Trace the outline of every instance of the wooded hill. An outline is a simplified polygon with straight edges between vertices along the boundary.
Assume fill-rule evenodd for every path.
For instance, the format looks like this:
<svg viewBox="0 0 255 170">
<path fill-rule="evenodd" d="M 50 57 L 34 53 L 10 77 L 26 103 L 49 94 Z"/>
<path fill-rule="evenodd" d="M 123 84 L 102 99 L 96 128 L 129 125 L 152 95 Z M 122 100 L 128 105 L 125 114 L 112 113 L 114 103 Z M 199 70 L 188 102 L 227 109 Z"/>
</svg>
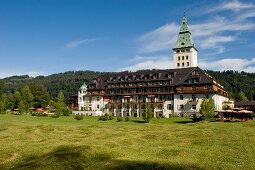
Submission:
<svg viewBox="0 0 255 170">
<path fill-rule="evenodd" d="M 62 73 L 54 74 L 47 76 L 38 76 L 34 78 L 27 75 L 21 76 L 14 76 L 6 78 L 0 80 L 1 81 L 0 86 L 0 91 L 5 92 L 13 93 L 18 90 L 26 84 L 30 87 L 31 91 L 38 86 L 44 86 L 47 90 L 50 96 L 50 99 L 54 100 L 57 96 L 60 91 L 64 93 L 66 100 L 72 95 L 77 95 L 78 88 L 84 83 L 88 83 L 94 79 L 101 74 L 106 74 L 106 73 L 90 71 L 70 71 Z M 251 73 L 232 71 L 225 71 L 221 72 L 217 71 L 206 71 L 228 90 L 230 97 L 237 101 L 243 101 L 247 99 L 250 100 L 255 100 L 255 73 Z"/>
</svg>

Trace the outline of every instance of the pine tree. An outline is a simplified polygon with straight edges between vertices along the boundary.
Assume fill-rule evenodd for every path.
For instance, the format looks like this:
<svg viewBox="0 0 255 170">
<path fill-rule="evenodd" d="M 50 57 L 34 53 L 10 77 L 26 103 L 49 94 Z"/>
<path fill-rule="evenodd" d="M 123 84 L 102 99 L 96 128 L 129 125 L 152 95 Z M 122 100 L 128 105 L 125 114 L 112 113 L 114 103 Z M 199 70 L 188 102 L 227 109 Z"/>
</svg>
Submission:
<svg viewBox="0 0 255 170">
<path fill-rule="evenodd" d="M 0 114 L 3 114 L 5 112 L 5 108 L 4 103 L 3 101 L 0 101 Z"/>
<path fill-rule="evenodd" d="M 151 104 L 149 103 L 146 104 L 146 109 L 144 115 L 143 113 L 143 118 L 147 124 L 148 123 L 149 123 L 152 118 L 152 115 Z"/>
<path fill-rule="evenodd" d="M 21 114 L 25 113 L 26 110 L 25 107 L 24 103 L 21 99 L 18 104 L 19 113 Z"/>
<path fill-rule="evenodd" d="M 238 101 L 241 102 L 248 102 L 249 101 L 244 92 L 243 93 L 242 91 L 238 93 Z"/>
<path fill-rule="evenodd" d="M 65 108 L 65 102 L 64 104 L 65 99 L 64 95 L 62 91 L 60 91 L 58 95 L 57 101 L 56 101 L 55 105 L 56 113 L 60 115 L 64 113 L 63 112 Z"/>
<path fill-rule="evenodd" d="M 26 85 L 22 88 L 21 88 L 20 92 L 21 96 L 21 100 L 23 101 L 25 107 L 25 111 L 28 111 L 30 107 L 31 108 L 33 105 L 33 96 L 28 85 Z"/>
</svg>

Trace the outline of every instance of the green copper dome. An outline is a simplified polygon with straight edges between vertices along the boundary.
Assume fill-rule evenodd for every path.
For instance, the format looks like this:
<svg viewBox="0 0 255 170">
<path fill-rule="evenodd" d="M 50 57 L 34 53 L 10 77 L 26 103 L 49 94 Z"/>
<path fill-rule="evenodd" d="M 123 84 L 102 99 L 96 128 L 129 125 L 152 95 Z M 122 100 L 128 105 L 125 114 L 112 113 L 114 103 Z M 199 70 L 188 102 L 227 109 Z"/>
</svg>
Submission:
<svg viewBox="0 0 255 170">
<path fill-rule="evenodd" d="M 190 31 L 189 31 L 187 19 L 185 15 L 184 15 L 182 19 L 182 23 L 180 29 L 176 43 L 174 48 L 181 48 L 190 47 L 194 46 L 194 45 L 191 35 Z"/>
</svg>

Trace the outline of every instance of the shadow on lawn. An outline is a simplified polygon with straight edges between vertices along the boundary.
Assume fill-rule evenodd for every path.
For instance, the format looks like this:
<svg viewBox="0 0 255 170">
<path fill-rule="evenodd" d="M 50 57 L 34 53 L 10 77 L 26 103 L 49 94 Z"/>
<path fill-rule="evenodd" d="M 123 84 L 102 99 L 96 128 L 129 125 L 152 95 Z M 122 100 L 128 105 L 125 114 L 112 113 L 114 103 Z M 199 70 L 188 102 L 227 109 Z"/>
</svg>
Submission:
<svg viewBox="0 0 255 170">
<path fill-rule="evenodd" d="M 132 122 L 139 123 L 145 123 L 145 121 L 143 120 L 131 120 Z"/>
<path fill-rule="evenodd" d="M 177 170 L 202 169 L 192 164 L 162 164 L 154 162 L 142 161 L 134 161 L 118 160 L 114 159 L 108 154 L 98 154 L 92 153 L 90 147 L 86 146 L 62 146 L 46 154 L 39 156 L 34 156 L 28 157 L 22 160 L 22 163 L 15 165 L 11 168 L 4 168 L 7 169 L 18 170 L 41 169 L 60 169 L 69 170 L 73 169 L 77 170 L 86 169 L 94 169 L 117 170 L 126 170 L 130 169 L 141 170 L 151 169 L 170 170 Z"/>
</svg>

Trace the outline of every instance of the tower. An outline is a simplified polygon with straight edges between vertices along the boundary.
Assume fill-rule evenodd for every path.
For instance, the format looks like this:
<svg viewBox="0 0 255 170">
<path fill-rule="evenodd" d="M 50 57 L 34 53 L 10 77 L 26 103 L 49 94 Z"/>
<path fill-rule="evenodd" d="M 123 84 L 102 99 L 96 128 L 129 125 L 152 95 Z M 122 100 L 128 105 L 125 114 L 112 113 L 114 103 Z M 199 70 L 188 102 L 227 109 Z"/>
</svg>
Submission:
<svg viewBox="0 0 255 170">
<path fill-rule="evenodd" d="M 182 22 L 178 36 L 175 46 L 173 49 L 173 55 L 175 67 L 178 68 L 197 67 L 197 50 L 193 42 L 190 31 L 189 31 L 187 19 L 185 15 L 184 15 L 182 19 Z"/>
</svg>

